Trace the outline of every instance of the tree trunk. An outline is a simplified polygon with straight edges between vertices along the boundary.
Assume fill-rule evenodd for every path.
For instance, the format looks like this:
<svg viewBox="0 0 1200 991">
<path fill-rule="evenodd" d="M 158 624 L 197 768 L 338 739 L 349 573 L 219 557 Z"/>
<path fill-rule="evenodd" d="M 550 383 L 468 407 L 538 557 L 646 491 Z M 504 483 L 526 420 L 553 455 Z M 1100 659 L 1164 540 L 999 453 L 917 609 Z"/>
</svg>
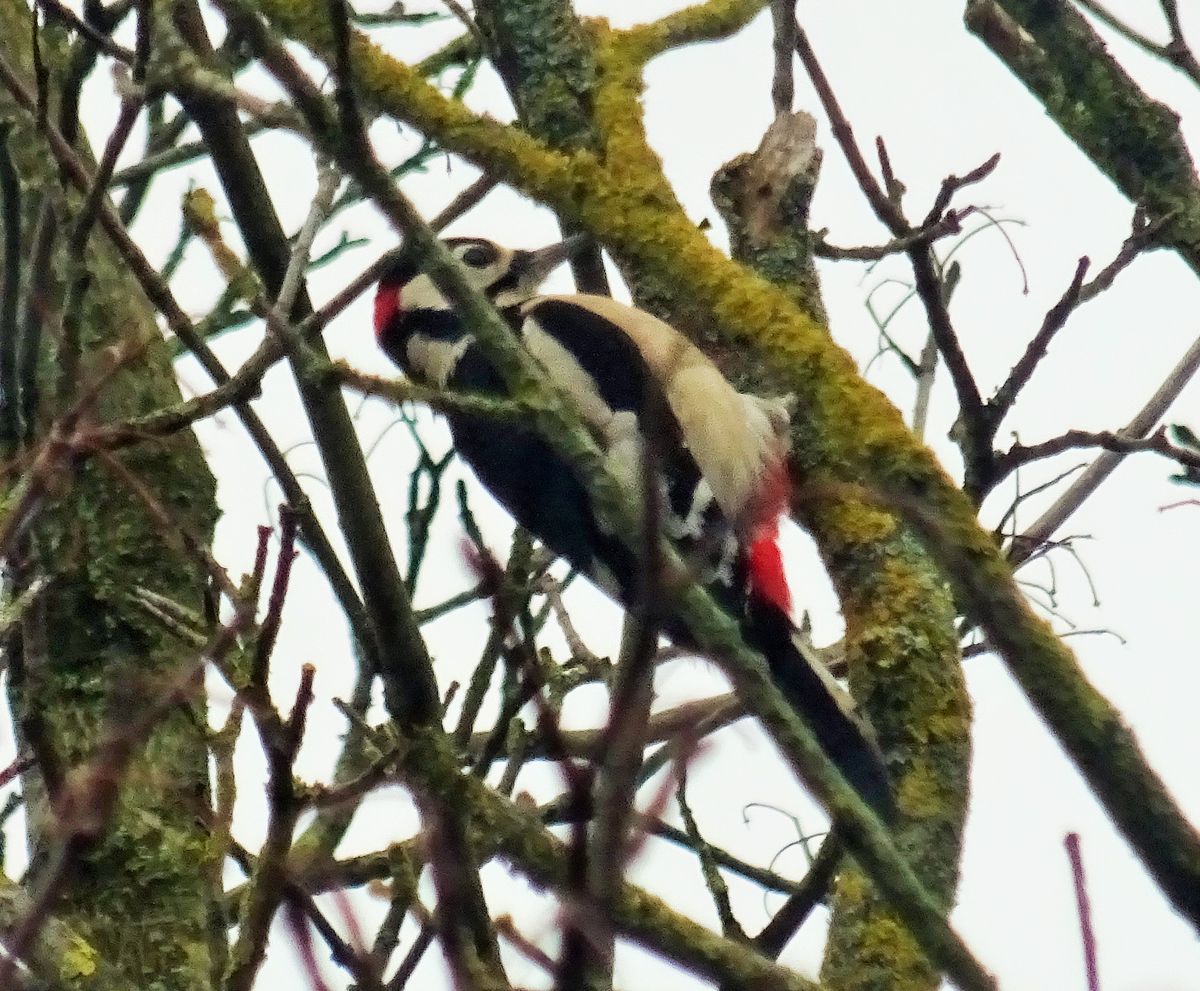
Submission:
<svg viewBox="0 0 1200 991">
<path fill-rule="evenodd" d="M 33 891 L 48 882 L 56 856 L 78 856 L 50 910 L 54 927 L 68 926 L 78 939 L 56 978 L 67 986 L 91 986 L 99 962 L 118 986 L 190 991 L 211 988 L 223 965 L 225 934 L 220 912 L 221 860 L 208 840 L 209 782 L 202 669 L 195 649 L 170 634 L 135 599 L 140 588 L 165 597 L 196 614 L 204 614 L 206 576 L 192 555 L 155 523 L 142 498 L 100 461 L 65 458 L 48 481 L 46 498 L 28 535 L 23 577 L 50 583 L 9 643 L 10 700 L 22 746 L 39 759 L 25 781 L 33 867 L 28 876 Z M 22 258 L 29 257 L 36 213 L 55 218 L 58 240 L 45 270 L 28 264 L 22 282 L 33 287 L 40 346 L 27 334 L 22 347 L 38 346 L 36 379 L 41 403 L 28 429 L 30 454 L 41 450 L 53 423 L 74 401 L 56 399 L 62 335 L 57 332 L 65 287 L 84 264 L 91 279 L 80 307 L 80 396 L 123 348 L 129 356 L 99 391 L 80 423 L 128 418 L 179 401 L 178 386 L 153 311 L 102 232 L 93 233 L 82 259 L 68 257 L 67 237 L 82 198 L 65 191 L 37 125 L 4 93 L 0 98 L 0 118 L 13 123 L 8 149 L 20 181 L 23 215 Z M 194 435 L 187 432 L 121 454 L 121 462 L 168 512 L 175 526 L 208 543 L 216 520 L 215 485 Z M 29 12 L 22 0 L 0 0 L 0 56 L 34 85 Z M 50 72 L 50 119 L 59 115 L 70 52 L 55 29 L 43 29 L 40 49 Z M 185 699 L 158 704 L 171 686 L 190 683 L 197 689 Z M 82 138 L 75 144 L 82 158 L 91 160 Z M 128 762 L 114 755 L 128 744 Z M 34 379 L 21 383 L 28 400 Z M 67 845 L 64 835 L 85 837 Z"/>
</svg>

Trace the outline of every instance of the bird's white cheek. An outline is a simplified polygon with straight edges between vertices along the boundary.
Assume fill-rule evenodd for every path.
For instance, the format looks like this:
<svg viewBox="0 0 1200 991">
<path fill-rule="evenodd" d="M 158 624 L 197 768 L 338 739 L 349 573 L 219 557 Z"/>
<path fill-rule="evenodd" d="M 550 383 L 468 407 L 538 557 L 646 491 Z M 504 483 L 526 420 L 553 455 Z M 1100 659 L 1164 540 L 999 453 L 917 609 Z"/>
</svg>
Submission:
<svg viewBox="0 0 1200 991">
<path fill-rule="evenodd" d="M 419 335 L 413 335 L 406 344 L 406 354 L 409 365 L 421 379 L 440 388 L 444 388 L 452 375 L 457 364 L 472 342 L 467 336 L 454 340 L 442 340 L 432 339 Z"/>
<path fill-rule="evenodd" d="M 400 291 L 399 300 L 399 305 L 402 312 L 410 312 L 418 310 L 443 310 L 448 308 L 446 301 L 431 279 L 426 275 L 419 275 L 406 284 Z"/>
</svg>

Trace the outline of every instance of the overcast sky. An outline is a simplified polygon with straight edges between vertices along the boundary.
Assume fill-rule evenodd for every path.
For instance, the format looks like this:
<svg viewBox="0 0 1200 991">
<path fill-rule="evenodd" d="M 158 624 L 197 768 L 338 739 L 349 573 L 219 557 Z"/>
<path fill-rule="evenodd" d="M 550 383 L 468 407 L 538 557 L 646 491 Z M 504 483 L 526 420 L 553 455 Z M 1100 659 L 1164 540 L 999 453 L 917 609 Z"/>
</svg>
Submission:
<svg viewBox="0 0 1200 991">
<path fill-rule="evenodd" d="M 1130 229 L 1131 207 L 1046 118 L 1037 103 L 960 24 L 962 3 L 802 2 L 799 14 L 863 145 L 883 134 L 913 215 L 923 214 L 941 179 L 1003 153 L 995 174 L 961 198 L 1004 220 L 1011 247 L 994 227 L 964 243 L 955 255 L 965 266 L 952 313 L 984 395 L 998 385 L 1085 253 L 1097 269 L 1111 259 Z M 1063 835 L 1081 833 L 1105 991 L 1179 991 L 1200 986 L 1200 947 L 1150 883 L 997 661 L 981 655 L 965 662 L 975 710 L 973 795 L 955 926 L 1004 988 L 1084 988 L 1080 943 Z M 1200 818 L 1198 632 L 1200 507 L 1159 508 L 1190 493 L 1167 483 L 1171 466 L 1144 454 L 1131 459 L 1062 531 L 1089 537 L 1054 559 L 1058 607 L 1077 628 L 1112 631 L 1069 640 L 1090 679 L 1126 714 L 1151 762 L 1193 819 Z M 1070 427 L 1117 429 L 1141 405 L 1200 331 L 1200 287 L 1175 256 L 1162 252 L 1137 260 L 1109 292 L 1071 317 L 998 439 L 1041 440 Z M 712 221 L 717 244 L 724 240 L 706 189 L 716 167 L 757 145 L 770 119 L 770 18 L 764 15 L 735 40 L 662 57 L 650 67 L 645 102 L 649 134 L 689 215 Z M 822 821 L 760 733 L 743 723 L 719 735 L 692 772 L 691 795 L 706 837 L 764 865 L 795 836 L 790 814 L 811 830 Z M 301 560 L 276 654 L 273 685 L 282 699 L 291 695 L 301 662 L 316 663 L 318 700 L 299 771 L 314 778 L 327 774 L 342 723 L 328 700 L 347 693 L 352 676 L 345 631 L 314 568 Z M 249 568 L 255 529 L 279 497 L 232 416 L 220 416 L 199 431 L 222 485 L 218 556 L 235 574 Z M 873 269 L 851 261 L 822 266 L 823 286 L 834 335 L 865 367 L 878 348 L 865 299 L 890 310 L 910 276 L 905 264 L 894 259 Z M 887 240 L 842 161 L 805 78 L 797 75 L 797 107 L 817 114 L 825 164 L 811 219 L 844 246 Z M 400 554 L 411 446 L 391 410 L 371 402 L 359 414 L 373 469 Z M 633 878 L 708 925 L 716 921 L 693 858 L 651 841 L 633 867 Z M 451 229 L 533 248 L 555 237 L 550 215 L 514 194 L 497 192 Z M 255 141 L 287 227 L 299 227 L 314 189 L 312 163 L 295 139 L 271 136 Z M 374 240 L 313 276 L 313 297 L 323 301 L 392 239 L 370 209 L 341 214 L 317 245 L 328 247 L 342 231 Z M 161 257 L 175 239 L 179 195 L 191 180 L 218 191 L 209 168 L 171 172 L 158 181 L 134 232 Z M 798 603 L 812 614 L 818 642 L 835 640 L 841 629 L 835 601 L 805 537 L 787 537 Z M 1114 41 L 1112 48 L 1148 90 L 1178 110 L 1194 148 L 1200 130 L 1200 92 L 1167 69 Z M 404 795 L 392 790 L 367 802 L 342 852 L 355 852 L 411 836 L 417 822 Z M 487 611 L 475 606 L 429 628 L 443 686 L 470 670 Z M 418 595 L 419 606 L 438 601 L 464 585 L 452 500 L 447 500 Z M 551 940 L 554 908 L 492 865 L 486 870 L 493 906 L 513 912 L 532 939 Z M 368 301 L 359 301 L 327 334 L 331 350 L 374 372 L 390 368 L 373 347 Z M 308 436 L 285 373 L 271 373 L 257 407 L 287 446 Z M 657 682 L 661 705 L 725 690 L 719 674 L 699 661 L 666 664 Z M 432 215 L 475 175 L 469 167 L 441 159 L 403 187 Z M 262 768 L 253 738 L 245 740 L 237 835 L 251 847 L 262 837 L 262 804 L 253 793 Z M 596 650 L 612 649 L 616 612 L 583 591 L 572 598 L 576 622 Z M 202 250 L 192 249 L 178 287 L 185 304 L 201 314 L 220 286 Z M 399 58 L 419 58 L 458 31 L 451 23 L 378 35 Z M 676 2 L 577 2 L 579 13 L 626 25 L 671 11 Z M 960 462 L 945 436 L 955 412 L 943 370 L 930 417 L 929 441 L 955 472 Z M 623 991 L 667 981 L 665 965 L 638 951 L 622 950 L 616 980 Z M 819 912 L 790 947 L 784 960 L 811 974 L 819 963 L 826 916 Z M 868 375 L 911 415 L 913 385 L 894 358 L 872 362 Z M 472 106 L 507 119 L 512 109 L 486 66 L 468 98 Z M 264 989 L 296 980 L 296 958 L 279 939 L 259 980 Z M 768 918 L 758 889 L 732 880 L 735 910 L 753 932 Z M 88 107 L 94 135 L 113 119 L 111 84 L 101 76 L 90 89 Z M 892 330 L 914 355 L 924 340 L 924 312 L 909 303 Z M 289 454 L 320 506 L 329 509 L 311 445 Z M 1162 37 L 1154 3 L 1113 0 L 1110 8 Z M 475 501 L 494 547 L 505 552 L 508 528 L 502 514 L 478 494 Z M 530 768 L 519 786 L 544 799 L 559 786 L 553 770 Z M 221 354 L 231 365 L 254 349 L 256 328 L 221 341 Z M 1191 387 L 1170 418 L 1200 427 L 1200 388 Z M 373 131 L 390 156 L 416 144 L 386 122 Z M 567 707 L 572 725 L 594 725 L 599 697 L 594 694 Z M 440 957 L 431 952 L 412 986 L 443 987 Z M 1086 458 L 1068 456 L 1021 478 L 1025 488 Z M 1200 1 L 1179 3 L 1195 44 L 1200 47 Z M 209 386 L 196 366 L 183 361 L 180 372 L 188 390 Z M 535 987 L 545 983 L 528 965 L 514 962 L 513 981 Z M 799 878 L 804 857 L 793 847 L 777 864 Z M 987 523 L 1000 518 L 1012 487 L 984 507 Z M 214 680 L 214 719 L 220 719 L 229 694 Z M 355 903 L 366 920 L 385 907 L 365 898 Z M 1052 576 L 1038 565 L 1021 575 L 1044 586 Z M 251 76 L 244 86 L 270 96 L 270 81 Z M 431 424 L 428 443 L 444 447 L 445 432 Z M 1053 497 L 1024 508 L 1025 524 Z M 693 986 L 674 975 L 672 989 Z"/>
</svg>

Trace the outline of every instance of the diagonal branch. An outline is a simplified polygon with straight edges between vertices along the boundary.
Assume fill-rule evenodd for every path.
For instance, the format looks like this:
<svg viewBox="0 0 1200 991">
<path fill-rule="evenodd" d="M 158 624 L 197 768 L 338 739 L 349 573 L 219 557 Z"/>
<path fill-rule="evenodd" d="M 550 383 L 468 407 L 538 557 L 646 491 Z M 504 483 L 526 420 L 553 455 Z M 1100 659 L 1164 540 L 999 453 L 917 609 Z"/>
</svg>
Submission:
<svg viewBox="0 0 1200 991">
<path fill-rule="evenodd" d="M 1165 221 L 1161 236 L 1195 272 L 1200 272 L 1200 184 L 1176 115 L 1170 108 L 1150 98 L 1115 60 L 1086 18 L 1067 2 L 1044 3 L 1039 0 L 969 0 L 964 15 L 966 25 L 1043 105 L 1056 124 L 1132 202 L 1141 205 L 1150 221 Z"/>
</svg>

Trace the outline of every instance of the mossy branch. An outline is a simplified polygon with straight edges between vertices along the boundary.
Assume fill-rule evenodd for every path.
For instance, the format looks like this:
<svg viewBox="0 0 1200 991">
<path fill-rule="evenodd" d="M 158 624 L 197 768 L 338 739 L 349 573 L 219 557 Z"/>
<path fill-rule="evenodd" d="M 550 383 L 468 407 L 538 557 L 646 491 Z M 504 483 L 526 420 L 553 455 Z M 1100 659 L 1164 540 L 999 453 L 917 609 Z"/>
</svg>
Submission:
<svg viewBox="0 0 1200 991">
<path fill-rule="evenodd" d="M 965 11 L 965 25 L 996 55 L 1042 104 L 1059 127 L 1130 200 L 1146 209 L 1149 219 L 1165 221 L 1158 239 L 1174 248 L 1194 272 L 1200 273 L 1200 185 L 1181 130 L 1178 114 L 1143 91 L 1110 54 L 1091 24 L 1068 2 L 1045 3 L 1040 0 L 970 0 Z"/>
<path fill-rule="evenodd" d="M 524 809 L 495 793 L 475 777 L 460 774 L 452 752 L 441 748 L 438 742 L 429 738 L 415 741 L 407 753 L 399 772 L 423 790 L 437 789 L 451 796 L 455 806 L 469 811 L 481 840 L 540 887 L 569 891 L 568 853 L 563 843 L 546 829 L 533 811 Z M 671 959 L 703 978 L 737 987 L 767 987 L 799 991 L 817 991 L 817 985 L 747 948 L 720 936 L 676 912 L 659 899 L 626 882 L 620 882 L 614 895 L 612 921 L 619 934 Z"/>
<path fill-rule="evenodd" d="M 127 987 L 126 980 L 107 962 L 95 946 L 66 924 L 55 919 L 46 922 L 26 957 L 29 968 L 37 978 L 48 986 L 65 991 L 116 991 Z M 12 931 L 31 912 L 31 900 L 22 887 L 4 876 L 0 876 L 0 928 L 7 932 Z M 15 984 L 24 988 L 24 973 L 18 968 Z"/>
<path fill-rule="evenodd" d="M 967 800 L 970 747 L 969 701 L 961 668 L 953 604 L 932 561 L 895 516 L 864 503 L 854 491 L 844 491 L 824 504 L 820 528 L 860 532 L 860 539 L 824 560 L 840 597 L 846 627 L 845 648 L 853 694 L 876 730 L 897 793 L 896 839 L 930 891 L 947 906 L 953 901 Z M 778 115 L 755 153 L 740 156 L 717 171 L 712 184 L 714 201 L 728 228 L 734 256 L 785 289 L 814 318 L 824 313 L 812 253 L 815 238 L 806 220 L 822 157 L 815 144 L 815 120 L 803 113 Z M 823 984 L 832 989 L 869 987 L 877 978 L 881 960 L 887 960 L 888 986 L 899 991 L 936 988 L 940 976 L 909 934 L 896 926 L 896 912 L 865 883 L 861 871 L 851 864 L 838 878 L 822 975 Z M 758 351 L 742 347 L 725 354 L 722 366 L 747 389 L 763 379 Z"/>
<path fill-rule="evenodd" d="M 720 40 L 738 32 L 770 5 L 768 0 L 708 0 L 665 16 L 661 19 L 619 32 L 630 51 L 636 51 L 643 64 L 660 55 L 675 49 L 693 44 Z"/>
</svg>

